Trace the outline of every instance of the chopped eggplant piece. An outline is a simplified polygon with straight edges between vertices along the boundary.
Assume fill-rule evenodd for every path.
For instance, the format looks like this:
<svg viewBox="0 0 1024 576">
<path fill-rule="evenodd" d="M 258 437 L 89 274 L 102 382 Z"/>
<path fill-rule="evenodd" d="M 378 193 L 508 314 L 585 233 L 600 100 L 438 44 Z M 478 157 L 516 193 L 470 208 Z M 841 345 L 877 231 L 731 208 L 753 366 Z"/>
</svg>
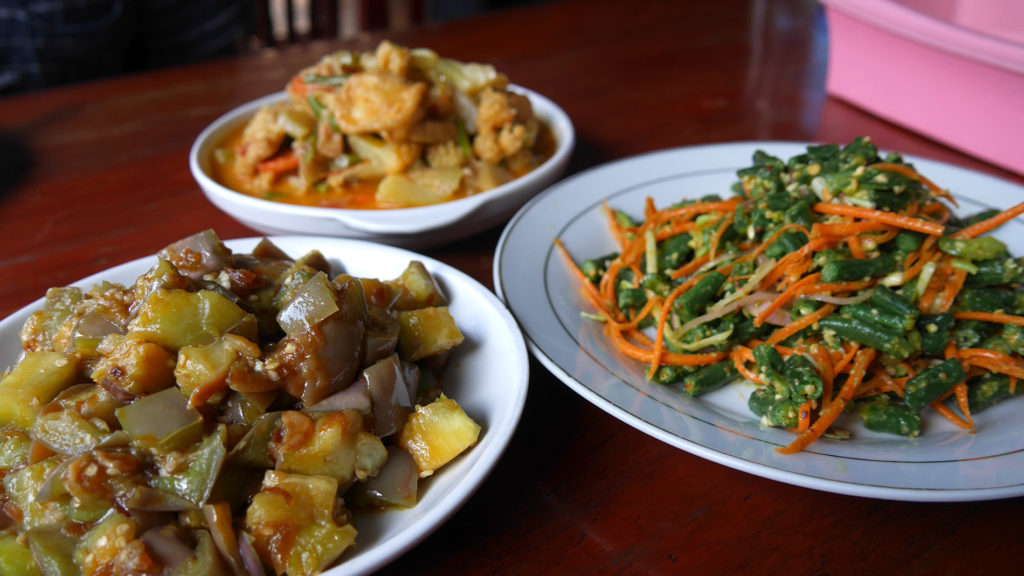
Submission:
<svg viewBox="0 0 1024 576">
<path fill-rule="evenodd" d="M 20 361 L 0 374 L 0 529 L 0 574 L 164 574 L 172 576 L 253 576 L 269 565 L 277 574 L 315 574 L 336 563 L 355 542 L 356 531 L 342 502 L 357 501 L 365 508 L 405 508 L 416 504 L 418 478 L 462 451 L 480 430 L 467 415 L 432 404 L 413 414 L 425 373 L 431 399 L 441 392 L 437 369 L 462 339 L 434 280 L 421 264 L 412 263 L 401 279 L 383 280 L 329 274 L 332 265 L 325 254 L 313 249 L 295 261 L 269 241 L 260 242 L 251 254 L 234 254 L 209 231 L 172 245 L 131 287 L 103 282 L 90 289 L 71 288 L 50 290 L 42 311 L 31 316 L 20 334 L 24 353 Z"/>
</svg>

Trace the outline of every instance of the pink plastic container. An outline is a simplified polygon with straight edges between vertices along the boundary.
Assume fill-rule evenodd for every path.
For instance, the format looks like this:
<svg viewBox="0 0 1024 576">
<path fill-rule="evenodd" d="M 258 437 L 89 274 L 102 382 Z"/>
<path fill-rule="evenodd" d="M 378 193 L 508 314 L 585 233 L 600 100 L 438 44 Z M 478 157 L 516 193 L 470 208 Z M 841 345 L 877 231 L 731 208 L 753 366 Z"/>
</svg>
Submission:
<svg viewBox="0 0 1024 576">
<path fill-rule="evenodd" d="M 823 0 L 830 34 L 829 61 L 826 86 L 828 93 L 896 123 L 1001 167 L 1024 174 L 1024 0 Z"/>
</svg>

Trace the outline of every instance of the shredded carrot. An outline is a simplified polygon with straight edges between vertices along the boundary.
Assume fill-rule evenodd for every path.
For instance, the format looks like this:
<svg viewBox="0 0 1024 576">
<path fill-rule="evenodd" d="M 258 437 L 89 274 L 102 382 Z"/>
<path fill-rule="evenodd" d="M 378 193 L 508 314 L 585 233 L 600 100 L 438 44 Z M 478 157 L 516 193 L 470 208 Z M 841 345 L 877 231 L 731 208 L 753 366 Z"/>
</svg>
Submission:
<svg viewBox="0 0 1024 576">
<path fill-rule="evenodd" d="M 944 404 L 942 400 L 937 400 L 930 404 L 930 407 L 945 418 L 961 428 L 968 429 L 972 427 L 969 423 L 955 414 Z"/>
<path fill-rule="evenodd" d="M 738 259 L 741 261 L 753 261 L 780 237 L 783 233 L 794 230 L 803 232 L 810 238 L 812 233 L 803 226 L 795 223 L 790 223 L 779 227 L 752 250 Z"/>
<path fill-rule="evenodd" d="M 656 215 L 658 211 L 653 198 L 648 196 L 645 201 L 644 217 L 646 221 L 652 218 Z"/>
<path fill-rule="evenodd" d="M 1024 316 L 1014 315 L 995 312 L 967 311 L 958 311 L 953 313 L 954 319 L 965 320 L 973 320 L 1003 324 L 1011 324 L 1020 326 L 1024 326 Z"/>
<path fill-rule="evenodd" d="M 570 269 L 577 278 L 580 284 L 581 289 L 588 301 L 606 317 L 610 317 L 609 307 L 593 284 L 576 264 L 569 254 L 562 243 L 561 239 L 557 238 L 554 241 L 556 246 L 563 255 Z"/>
<path fill-rule="evenodd" d="M 810 400 L 808 400 L 801 404 L 798 410 L 798 424 L 794 431 L 800 433 L 807 431 L 810 426 L 812 404 Z"/>
<path fill-rule="evenodd" d="M 872 237 L 869 235 L 865 235 L 873 240 L 876 246 L 880 246 L 894 239 L 899 234 L 900 230 L 896 228 L 889 228 L 891 229 L 882 232 L 882 233 Z"/>
<path fill-rule="evenodd" d="M 625 266 L 624 261 L 620 258 L 616 258 L 609 263 L 606 271 L 602 278 L 598 288 L 603 299 L 608 302 L 615 302 L 615 283 L 617 282 L 619 273 Z"/>
<path fill-rule="evenodd" d="M 854 367 L 839 393 L 829 406 L 821 411 L 817 419 L 810 427 L 787 446 L 775 449 L 781 453 L 790 454 L 802 451 L 824 433 L 835 421 L 852 399 L 858 387 L 865 376 L 867 368 L 874 359 L 877 351 L 872 348 L 866 348 L 858 353 L 854 363 Z"/>
<path fill-rule="evenodd" d="M 615 216 L 615 213 L 606 200 L 602 202 L 602 210 L 606 216 L 606 218 L 612 237 L 616 242 L 620 249 L 620 250 L 624 249 L 626 244 L 623 230 Z"/>
<path fill-rule="evenodd" d="M 800 248 L 780 258 L 775 267 L 761 282 L 762 287 L 773 286 L 787 271 L 788 267 L 797 261 L 818 250 L 827 246 L 832 243 L 828 239 L 822 238 L 814 238 Z"/>
<path fill-rule="evenodd" d="M 713 259 L 717 254 L 721 240 L 725 232 L 734 220 L 734 214 L 730 212 L 723 220 L 716 231 L 713 238 L 712 244 L 709 250 L 709 257 Z"/>
<path fill-rule="evenodd" d="M 938 215 L 937 221 L 945 225 L 951 217 L 952 213 L 946 205 L 939 201 L 935 201 L 921 208 L 921 212 L 931 216 Z"/>
<path fill-rule="evenodd" d="M 661 303 L 661 299 L 657 298 L 650 298 L 645 304 L 627 323 L 622 326 L 627 327 L 637 327 L 642 321 L 648 317 L 653 309 L 660 307 Z M 609 319 L 608 322 L 614 322 L 614 320 Z"/>
<path fill-rule="evenodd" d="M 870 221 L 861 221 L 863 222 L 824 224 L 815 224 L 814 227 L 818 231 L 819 235 L 845 237 L 852 235 L 861 234 L 869 232 L 885 232 L 893 230 L 892 226 L 883 223 Z"/>
<path fill-rule="evenodd" d="M 935 312 L 940 313 L 946 313 L 952 306 L 956 297 L 963 288 L 968 272 L 961 269 L 955 269 L 942 288 L 939 293 L 939 298 L 934 307 Z"/>
<path fill-rule="evenodd" d="M 856 235 L 851 235 L 844 238 L 854 259 L 866 259 L 866 254 L 863 245 L 862 245 L 860 236 Z"/>
<path fill-rule="evenodd" d="M 754 362 L 752 351 L 744 346 L 737 346 L 733 351 L 731 357 L 734 366 L 743 377 L 759 385 L 763 385 L 764 383 L 759 374 L 751 370 L 747 366 L 747 362 Z"/>
<path fill-rule="evenodd" d="M 814 204 L 813 209 L 817 212 L 825 214 L 844 215 L 852 216 L 866 220 L 870 220 L 926 234 L 938 236 L 943 233 L 944 228 L 941 224 L 880 210 L 848 205 L 827 203 Z"/>
<path fill-rule="evenodd" d="M 658 319 L 656 335 L 651 357 L 650 362 L 649 375 L 653 375 L 660 365 L 664 343 L 664 335 L 666 327 L 667 318 L 669 317 L 672 305 L 678 297 L 689 289 L 706 275 L 702 275 L 690 279 L 674 288 L 670 294 L 666 297 L 664 302 L 661 307 L 661 312 Z"/>
<path fill-rule="evenodd" d="M 256 167 L 259 172 L 268 173 L 279 175 L 298 168 L 300 163 L 299 157 L 294 151 L 288 151 L 259 162 Z"/>
<path fill-rule="evenodd" d="M 678 222 L 675 222 L 665 227 L 660 228 L 656 233 L 656 240 L 661 241 L 695 229 L 698 224 L 694 221 L 682 221 Z"/>
<path fill-rule="evenodd" d="M 295 94 L 300 96 L 305 97 L 308 91 L 309 85 L 305 83 L 299 75 L 295 75 L 291 80 L 289 84 L 291 89 Z"/>
<path fill-rule="evenodd" d="M 969 405 L 968 394 L 968 387 L 965 381 L 959 383 L 954 386 L 954 391 L 957 399 L 957 403 L 962 415 L 971 430 L 975 428 Z"/>
<path fill-rule="evenodd" d="M 862 383 L 854 397 L 857 398 L 864 398 L 874 396 L 888 392 L 895 392 L 898 388 L 894 379 L 882 370 L 878 370 L 873 373 L 871 378 Z"/>
<path fill-rule="evenodd" d="M 804 316 L 772 333 L 767 342 L 773 345 L 783 341 L 807 327 L 812 325 L 832 313 L 835 309 L 835 305 L 831 304 L 826 304 L 817 310 Z"/>
<path fill-rule="evenodd" d="M 997 228 L 1003 224 L 1019 216 L 1024 213 L 1024 202 L 1019 204 L 992 217 L 967 227 L 952 235 L 956 238 L 974 238 Z"/>
<path fill-rule="evenodd" d="M 1020 378 L 1024 377 L 1024 360 L 1004 353 L 992 350 L 973 348 L 960 349 L 960 355 L 974 366 L 985 368 L 991 371 L 1005 374 L 1015 377 Z"/>
<path fill-rule="evenodd" d="M 706 254 L 696 258 L 686 265 L 674 271 L 670 275 L 670 277 L 675 280 L 692 274 L 710 261 L 710 256 Z"/>
<path fill-rule="evenodd" d="M 743 199 L 738 198 L 734 198 L 729 200 L 720 202 L 704 202 L 667 210 L 657 214 L 656 221 L 658 225 L 677 218 L 691 218 L 698 215 L 715 212 L 725 213 L 734 211 L 736 207 Z"/>
<path fill-rule="evenodd" d="M 821 273 L 814 273 L 806 276 L 793 284 L 777 297 L 754 318 L 753 322 L 755 326 L 760 326 L 777 310 L 794 299 L 801 289 L 818 281 L 821 277 Z"/>
<path fill-rule="evenodd" d="M 839 361 L 834 363 L 833 368 L 836 374 L 842 373 L 852 360 L 860 348 L 860 343 L 852 343 L 847 351 L 846 350 Z"/>
<path fill-rule="evenodd" d="M 712 364 L 725 358 L 725 353 L 712 353 L 684 354 L 665 352 L 661 358 L 661 364 L 681 366 L 700 366 Z M 609 331 L 613 341 L 618 349 L 625 355 L 640 361 L 649 362 L 655 357 L 652 350 L 642 348 L 630 342 L 623 337 L 622 331 L 613 326 L 609 326 Z"/>
</svg>

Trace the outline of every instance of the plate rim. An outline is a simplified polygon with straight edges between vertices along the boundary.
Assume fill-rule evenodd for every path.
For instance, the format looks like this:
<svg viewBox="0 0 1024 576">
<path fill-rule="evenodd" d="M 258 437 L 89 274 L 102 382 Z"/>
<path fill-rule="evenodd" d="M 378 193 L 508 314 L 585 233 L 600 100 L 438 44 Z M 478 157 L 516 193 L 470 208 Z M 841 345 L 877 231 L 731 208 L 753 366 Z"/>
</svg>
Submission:
<svg viewBox="0 0 1024 576">
<path fill-rule="evenodd" d="M 820 142 L 790 140 L 746 140 L 701 144 L 654 150 L 598 164 L 563 179 L 526 203 L 510 220 L 500 236 L 492 269 L 495 291 L 516 317 L 522 328 L 532 355 L 557 378 L 585 399 L 621 421 L 657 439 L 702 458 L 742 471 L 781 482 L 832 493 L 883 499 L 907 501 L 967 501 L 1006 498 L 1024 494 L 1024 484 L 975 488 L 913 488 L 845 481 L 841 479 L 808 475 L 742 458 L 733 453 L 704 445 L 665 429 L 618 405 L 573 376 L 539 344 L 508 293 L 504 269 L 507 264 L 509 243 L 520 230 L 521 223 L 544 201 L 556 202 L 559 195 L 572 190 L 577 184 L 629 165 L 682 154 L 730 153 L 736 155 L 742 152 L 746 154 L 742 162 L 737 155 L 732 168 L 749 166 L 750 154 L 757 149 L 782 149 L 798 151 Z M 921 156 L 904 154 L 906 161 L 951 169 L 966 176 L 997 180 L 1016 188 L 1022 188 L 1019 184 L 985 173 Z M 594 203 L 600 203 L 603 198 L 622 191 L 617 188 L 593 195 Z M 563 215 L 570 221 L 588 213 L 588 209 Z M 549 247 L 547 255 L 537 255 L 537 260 L 547 262 L 553 249 Z M 832 455 L 814 455 L 818 458 L 842 459 Z M 557 237 L 563 228 L 550 233 L 551 237 Z M 680 171 L 684 171 L 684 161 L 679 160 Z M 678 414 L 678 418 L 693 418 L 689 415 Z M 545 274 L 541 272 L 541 283 L 546 281 Z"/>
</svg>

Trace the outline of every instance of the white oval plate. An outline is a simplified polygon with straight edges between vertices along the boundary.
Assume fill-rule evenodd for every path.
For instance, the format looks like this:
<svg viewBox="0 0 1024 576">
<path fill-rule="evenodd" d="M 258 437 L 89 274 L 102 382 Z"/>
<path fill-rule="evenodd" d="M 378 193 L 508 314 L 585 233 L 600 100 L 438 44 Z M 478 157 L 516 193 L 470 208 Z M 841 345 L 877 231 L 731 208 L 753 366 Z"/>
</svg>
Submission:
<svg viewBox="0 0 1024 576">
<path fill-rule="evenodd" d="M 356 276 L 386 279 L 398 277 L 412 259 L 421 261 L 434 276 L 449 300 L 450 310 L 466 340 L 454 351 L 444 381 L 445 393 L 456 400 L 483 429 L 476 445 L 420 485 L 419 504 L 407 510 L 357 515 L 355 525 L 359 532 L 354 549 L 347 552 L 338 566 L 323 573 L 328 576 L 367 574 L 379 569 L 421 541 L 452 515 L 479 487 L 498 461 L 517 427 L 525 402 L 528 384 L 528 353 L 522 336 L 514 320 L 499 300 L 476 280 L 445 264 L 405 250 L 356 240 L 308 237 L 270 237 L 274 243 L 295 259 L 314 249 L 320 250 L 331 262 L 336 272 L 344 271 Z M 29 315 L 43 305 L 41 299 L 0 321 L 0 367 L 12 366 L 20 352 L 18 332 Z M 103 280 L 129 285 L 156 262 L 155 256 L 123 264 L 78 281 L 75 285 L 87 288 Z M 224 241 L 234 252 L 249 252 L 260 238 Z"/>
<path fill-rule="evenodd" d="M 505 221 L 532 196 L 557 180 L 565 170 L 575 144 L 574 127 L 567 114 L 552 101 L 533 91 L 514 85 L 509 88 L 530 98 L 536 116 L 550 127 L 557 142 L 555 154 L 536 169 L 508 183 L 471 196 L 433 205 L 409 208 L 380 210 L 358 210 L 295 205 L 258 198 L 234 191 L 215 181 L 209 174 L 215 149 L 227 134 L 249 119 L 262 107 L 287 98 L 284 92 L 268 95 L 240 106 L 218 118 L 200 133 L 190 151 L 189 163 L 192 174 L 209 200 L 219 208 L 243 224 L 264 234 L 306 234 L 368 239 L 395 245 L 420 248 L 452 241 L 482 231 Z"/>
<path fill-rule="evenodd" d="M 510 221 L 499 240 L 494 265 L 495 286 L 523 328 L 532 353 L 565 384 L 602 409 L 643 432 L 700 457 L 767 478 L 824 491 L 886 499 L 924 501 L 957 501 L 1002 498 L 1024 494 L 1024 405 L 1018 397 L 975 415 L 977 434 L 966 433 L 935 414 L 926 415 L 922 436 L 912 439 L 868 432 L 854 417 L 845 416 L 840 425 L 854 432 L 852 441 L 820 439 L 803 453 L 782 456 L 774 448 L 787 445 L 794 437 L 787 431 L 762 426 L 745 405 L 751 388 L 739 383 L 695 399 L 671 388 L 646 381 L 642 364 L 620 355 L 605 339 L 600 325 L 580 316 L 585 304 L 560 252 L 552 242 L 559 237 L 577 262 L 618 251 L 608 234 L 600 203 L 606 199 L 611 206 L 642 218 L 645 199 L 650 196 L 660 208 L 678 200 L 713 194 L 729 197 L 736 171 L 752 164 L 751 156 L 757 148 L 784 159 L 805 151 L 806 143 L 744 142 L 672 149 L 634 157 L 596 167 L 566 179 L 531 200 Z M 924 175 L 953 192 L 964 215 L 990 207 L 1005 208 L 1024 199 L 1024 187 L 940 162 L 908 157 Z M 1014 249 L 1024 238 L 1024 222 L 1018 217 L 995 234 Z"/>
</svg>

